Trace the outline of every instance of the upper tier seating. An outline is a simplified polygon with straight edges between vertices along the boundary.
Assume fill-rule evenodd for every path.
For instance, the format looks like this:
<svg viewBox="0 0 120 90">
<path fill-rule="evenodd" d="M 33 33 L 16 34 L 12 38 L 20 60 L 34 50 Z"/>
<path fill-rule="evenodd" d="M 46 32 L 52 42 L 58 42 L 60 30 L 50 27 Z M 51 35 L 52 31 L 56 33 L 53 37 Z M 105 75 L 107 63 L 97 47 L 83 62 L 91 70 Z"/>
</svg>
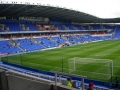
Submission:
<svg viewBox="0 0 120 90">
<path fill-rule="evenodd" d="M 65 25 L 68 29 L 69 30 L 75 30 L 72 25 L 73 24 L 65 24 Z"/>
<path fill-rule="evenodd" d="M 84 26 L 81 27 L 85 30 L 89 30 L 89 29 L 88 25 Z"/>
<path fill-rule="evenodd" d="M 24 26 L 29 28 L 29 31 L 38 31 L 38 29 L 35 25 L 34 27 L 34 24 L 30 23 L 19 23 L 24 25 L 26 25 Z"/>
<path fill-rule="evenodd" d="M 98 30 L 108 29 L 115 30 L 116 26 L 102 25 L 97 24 L 87 25 L 81 25 L 67 24 L 36 24 L 29 22 L 22 22 L 24 21 L 20 22 L 22 21 L 18 22 L 12 21 L 13 22 L 9 21 L 1 21 L 0 24 L 0 32 L 4 32 L 9 31 L 11 32 L 16 31 L 39 31 L 48 30 L 46 31 L 51 30 L 95 30 L 100 31 Z"/>
<path fill-rule="evenodd" d="M 12 32 L 17 31 L 24 31 L 22 30 L 26 31 L 24 30 L 29 31 L 38 31 L 38 28 L 35 26 L 33 25 L 35 24 L 23 22 L 18 23 L 20 22 L 0 22 L 0 24 L 6 25 L 4 26 L 8 28 L 8 31 Z M 6 30 L 2 30 L 0 27 L 0 31 L 2 32 Z M 23 27 L 24 27 L 24 28 L 23 29 Z"/>
<path fill-rule="evenodd" d="M 76 29 L 77 27 L 77 30 L 85 30 L 79 25 L 73 25 Z"/>
<path fill-rule="evenodd" d="M 102 29 L 99 24 L 94 24 L 96 25 L 92 25 L 90 26 L 94 29 L 92 30 L 101 30 Z"/>
<path fill-rule="evenodd" d="M 58 24 L 54 24 L 54 26 L 58 28 L 60 30 L 65 30 L 65 29 L 62 25 Z"/>
<path fill-rule="evenodd" d="M 9 31 L 22 31 L 22 29 L 18 23 L 16 22 L 0 22 L 0 23 L 5 25 L 5 26 L 9 28 Z"/>
<path fill-rule="evenodd" d="M 58 28 L 51 24 L 35 24 L 35 25 L 38 29 L 42 31 L 47 30 L 58 30 Z"/>
<path fill-rule="evenodd" d="M 115 29 L 116 26 L 114 26 L 104 25 L 104 29 Z"/>
<path fill-rule="evenodd" d="M 55 24 L 56 28 L 57 26 L 59 30 L 85 30 L 85 28 L 79 25 L 67 24 Z M 86 30 L 88 30 L 87 28 Z"/>
</svg>

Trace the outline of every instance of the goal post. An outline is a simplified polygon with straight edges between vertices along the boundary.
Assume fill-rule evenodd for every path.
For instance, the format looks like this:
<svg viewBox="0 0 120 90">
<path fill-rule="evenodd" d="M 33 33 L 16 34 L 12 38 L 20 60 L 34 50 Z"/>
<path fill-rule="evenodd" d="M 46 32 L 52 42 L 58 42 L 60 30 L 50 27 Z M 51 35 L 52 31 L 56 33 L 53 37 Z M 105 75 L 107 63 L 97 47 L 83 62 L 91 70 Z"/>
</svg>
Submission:
<svg viewBox="0 0 120 90">
<path fill-rule="evenodd" d="M 68 61 L 68 63 L 69 73 L 74 74 L 78 74 L 86 76 L 91 78 L 104 79 L 108 80 L 109 79 L 113 76 L 113 60 L 103 59 L 88 58 L 84 58 L 74 57 L 75 58 L 70 58 Z"/>
</svg>

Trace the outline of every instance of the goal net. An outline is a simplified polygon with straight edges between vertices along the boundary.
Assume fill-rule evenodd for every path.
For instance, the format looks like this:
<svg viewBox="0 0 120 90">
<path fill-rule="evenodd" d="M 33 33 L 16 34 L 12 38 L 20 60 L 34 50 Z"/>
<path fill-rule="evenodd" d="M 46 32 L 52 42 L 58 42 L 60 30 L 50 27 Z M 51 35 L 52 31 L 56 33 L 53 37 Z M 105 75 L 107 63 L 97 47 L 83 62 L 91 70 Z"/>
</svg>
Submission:
<svg viewBox="0 0 120 90">
<path fill-rule="evenodd" d="M 103 80 L 108 80 L 112 77 L 113 73 L 113 61 L 111 60 L 105 59 L 101 59 L 87 58 L 83 58 L 76 57 L 69 59 L 68 62 L 69 73 L 71 74 L 75 74 L 87 76 L 89 78 Z"/>
</svg>

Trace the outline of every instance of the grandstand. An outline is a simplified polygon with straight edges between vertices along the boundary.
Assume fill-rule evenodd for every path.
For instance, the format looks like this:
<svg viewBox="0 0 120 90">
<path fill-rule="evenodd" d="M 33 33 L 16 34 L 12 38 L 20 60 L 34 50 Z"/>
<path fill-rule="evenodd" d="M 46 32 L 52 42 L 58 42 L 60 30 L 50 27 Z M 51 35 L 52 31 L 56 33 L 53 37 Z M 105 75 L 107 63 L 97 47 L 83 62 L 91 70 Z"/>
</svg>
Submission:
<svg viewBox="0 0 120 90">
<path fill-rule="evenodd" d="M 62 90 L 72 90 L 71 88 L 63 87 L 66 85 L 66 79 L 68 76 L 72 77 L 73 81 L 75 81 L 77 85 L 76 89 L 87 88 L 90 81 L 95 83 L 94 89 L 99 90 L 109 90 L 110 86 L 109 87 L 110 82 L 114 82 L 115 77 L 120 75 L 119 59 L 120 47 L 120 25 L 118 24 L 119 20 L 113 19 L 103 19 L 84 13 L 64 8 L 47 6 L 36 4 L 27 4 L 23 2 L 19 3 L 15 2 L 0 2 L 0 7 L 1 11 L 0 16 L 0 61 L 1 59 L 0 65 L 0 69 L 5 70 L 8 78 L 9 90 L 17 90 L 16 88 L 12 88 L 15 81 L 21 78 L 21 82 L 15 84 L 19 84 L 22 82 L 29 82 L 36 83 L 37 86 L 39 82 L 32 82 L 35 80 L 44 82 L 46 86 L 51 90 L 57 90 L 55 89 L 50 89 L 53 85 L 54 88 L 54 81 L 55 83 L 55 88 L 58 82 L 58 90 L 62 87 Z M 69 59 L 74 57 L 85 58 L 89 59 L 89 60 L 93 61 L 97 59 L 102 60 L 98 63 L 85 62 L 84 65 L 79 66 L 80 64 L 76 66 L 77 70 L 73 69 L 75 64 L 73 61 L 69 66 Z M 104 61 L 108 60 L 112 61 L 112 66 L 107 62 L 103 63 L 103 59 Z M 25 78 L 30 79 L 29 81 L 22 80 Z M 10 80 L 15 80 L 12 84 Z M 36 86 L 38 89 L 43 87 Z M 80 86 L 81 82 L 84 85 Z M 103 64 L 103 66 L 99 65 L 99 64 Z M 40 83 L 41 86 L 44 83 Z M 21 88 L 24 90 L 26 88 Z M 58 76 L 54 75 L 58 74 Z"/>
</svg>

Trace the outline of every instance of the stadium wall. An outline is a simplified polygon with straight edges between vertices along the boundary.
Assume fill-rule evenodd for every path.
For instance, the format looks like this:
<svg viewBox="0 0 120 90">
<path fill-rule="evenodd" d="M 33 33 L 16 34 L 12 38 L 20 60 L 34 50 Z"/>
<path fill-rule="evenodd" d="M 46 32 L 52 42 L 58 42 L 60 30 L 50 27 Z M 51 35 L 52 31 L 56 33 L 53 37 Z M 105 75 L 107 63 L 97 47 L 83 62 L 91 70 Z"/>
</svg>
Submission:
<svg viewBox="0 0 120 90">
<path fill-rule="evenodd" d="M 52 84 L 50 84 L 42 82 L 38 82 L 33 80 L 29 80 L 24 78 L 19 77 L 10 75 L 7 76 L 8 80 L 8 84 L 9 90 L 54 90 L 52 88 Z"/>
<path fill-rule="evenodd" d="M 21 77 L 11 75 L 7 75 L 8 83 L 9 90 L 77 90 L 72 88 L 71 88 L 61 85 L 57 85 L 57 86 L 53 83 L 46 82 L 42 81 L 39 82 L 39 81 L 32 80 Z"/>
</svg>

